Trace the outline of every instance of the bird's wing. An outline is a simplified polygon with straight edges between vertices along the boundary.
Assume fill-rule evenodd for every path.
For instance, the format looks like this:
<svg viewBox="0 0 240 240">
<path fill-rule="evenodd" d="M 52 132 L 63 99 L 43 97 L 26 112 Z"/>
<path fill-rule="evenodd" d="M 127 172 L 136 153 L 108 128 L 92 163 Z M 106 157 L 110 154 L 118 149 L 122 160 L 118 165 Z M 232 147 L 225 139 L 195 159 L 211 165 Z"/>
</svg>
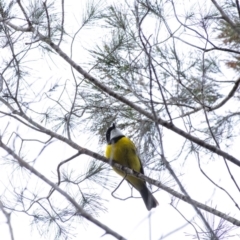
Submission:
<svg viewBox="0 0 240 240">
<path fill-rule="evenodd" d="M 134 156 L 135 154 L 138 159 L 140 163 L 140 167 L 139 172 L 142 174 L 144 174 L 144 172 L 141 160 L 138 155 L 137 150 L 135 144 L 131 141 L 132 144 L 131 149 L 134 153 Z"/>
</svg>

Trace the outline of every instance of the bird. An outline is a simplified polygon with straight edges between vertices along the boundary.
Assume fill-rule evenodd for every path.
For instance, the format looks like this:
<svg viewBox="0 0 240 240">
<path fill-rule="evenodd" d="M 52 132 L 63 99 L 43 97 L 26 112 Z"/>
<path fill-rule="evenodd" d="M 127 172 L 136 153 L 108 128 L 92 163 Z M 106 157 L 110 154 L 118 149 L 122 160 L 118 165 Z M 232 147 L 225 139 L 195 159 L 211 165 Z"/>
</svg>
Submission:
<svg viewBox="0 0 240 240">
<path fill-rule="evenodd" d="M 143 166 L 140 159 L 137 154 L 137 150 L 133 142 L 120 131 L 116 126 L 114 122 L 106 131 L 106 138 L 107 144 L 105 152 L 105 157 L 110 160 L 132 169 L 139 173 L 144 174 Z M 122 171 L 113 167 L 114 171 L 116 172 L 127 180 L 129 184 L 133 186 L 140 194 L 148 210 L 149 211 L 159 205 L 158 202 L 148 188 L 147 189 L 146 183 L 144 180 L 136 178 L 137 177 L 127 175 Z"/>
</svg>

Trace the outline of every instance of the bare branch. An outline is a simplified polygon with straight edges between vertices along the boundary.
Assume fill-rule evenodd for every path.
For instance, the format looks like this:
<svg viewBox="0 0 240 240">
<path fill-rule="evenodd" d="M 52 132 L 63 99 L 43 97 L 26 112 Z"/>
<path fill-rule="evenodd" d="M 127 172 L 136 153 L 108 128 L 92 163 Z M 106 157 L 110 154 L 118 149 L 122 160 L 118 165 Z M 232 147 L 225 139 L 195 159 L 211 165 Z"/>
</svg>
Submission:
<svg viewBox="0 0 240 240">
<path fill-rule="evenodd" d="M 0 199 L 0 208 L 3 213 L 5 216 L 7 220 L 7 223 L 9 230 L 11 238 L 11 240 L 12 240 L 16 239 L 14 238 L 13 229 L 11 221 L 11 214 L 6 211 Z"/>
<path fill-rule="evenodd" d="M 9 148 L 2 142 L 1 137 L 0 138 L 0 147 L 1 147 L 10 154 L 13 158 L 17 160 L 20 166 L 25 168 L 35 175 L 54 189 L 67 199 L 76 209 L 78 215 L 79 214 L 88 220 L 104 230 L 105 230 L 106 234 L 109 234 L 120 240 L 126 239 L 99 221 L 94 218 L 89 214 L 72 198 L 63 190 L 56 185 L 30 165 L 17 155 Z"/>
<path fill-rule="evenodd" d="M 211 0 L 212 2 L 213 3 L 220 13 L 222 17 L 231 27 L 233 29 L 237 32 L 240 37 L 240 31 L 239 29 L 234 23 L 223 10 L 215 0 Z"/>
</svg>

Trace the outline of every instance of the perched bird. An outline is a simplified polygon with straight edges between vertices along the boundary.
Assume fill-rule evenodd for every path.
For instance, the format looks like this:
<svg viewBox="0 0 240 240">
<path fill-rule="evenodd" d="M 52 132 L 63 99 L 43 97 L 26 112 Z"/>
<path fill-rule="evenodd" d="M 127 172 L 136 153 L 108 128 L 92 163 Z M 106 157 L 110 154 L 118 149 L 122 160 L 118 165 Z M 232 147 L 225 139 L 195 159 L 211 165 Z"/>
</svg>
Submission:
<svg viewBox="0 0 240 240">
<path fill-rule="evenodd" d="M 116 127 L 114 123 L 109 127 L 106 133 L 107 146 L 106 147 L 105 156 L 109 159 L 143 174 L 144 174 L 143 168 L 140 160 L 137 154 L 136 148 L 133 142 L 128 138 Z M 146 206 L 149 211 L 154 208 L 158 205 L 157 201 L 149 190 L 146 185 L 146 182 L 133 176 L 128 176 L 123 172 L 115 168 L 113 168 L 116 172 L 126 179 L 135 189 L 139 191 Z"/>
</svg>

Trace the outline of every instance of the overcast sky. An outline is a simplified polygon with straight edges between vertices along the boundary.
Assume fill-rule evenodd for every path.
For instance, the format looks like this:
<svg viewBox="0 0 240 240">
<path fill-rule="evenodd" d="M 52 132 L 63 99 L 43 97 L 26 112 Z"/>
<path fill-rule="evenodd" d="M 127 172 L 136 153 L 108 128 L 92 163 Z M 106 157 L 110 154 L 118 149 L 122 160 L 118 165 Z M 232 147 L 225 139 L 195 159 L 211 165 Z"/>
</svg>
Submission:
<svg viewBox="0 0 240 240">
<path fill-rule="evenodd" d="M 184 212 L 184 216 L 189 222 L 194 218 L 199 219 L 196 213 L 190 205 L 178 200 L 173 200 L 172 196 L 162 190 L 157 191 L 154 195 L 159 202 L 159 206 L 150 212 L 148 212 L 141 198 L 133 198 L 123 201 L 113 198 L 110 192 L 100 187 L 95 191 L 98 191 L 106 201 L 107 212 L 99 214 L 98 219 L 103 223 L 128 239 L 134 240 L 139 239 L 148 239 L 157 240 L 166 235 L 166 239 L 172 240 L 181 239 L 193 239 L 189 234 L 194 234 L 192 226 L 186 225 L 186 221 L 171 205 L 172 202 L 180 211 Z M 173 169 L 181 169 L 182 174 L 181 179 L 183 186 L 187 186 L 187 190 L 191 197 L 202 203 L 222 211 L 240 220 L 240 215 L 233 203 L 229 204 L 229 197 L 220 190 L 213 187 L 205 177 L 200 172 L 195 158 L 186 160 L 183 168 L 182 161 L 172 162 Z M 56 174 L 56 165 L 71 155 L 68 149 L 59 145 L 55 145 L 50 149 L 40 155 L 35 167 L 45 175 L 51 177 Z M 217 156 L 215 162 L 208 159 L 202 159 L 202 167 L 207 174 L 217 183 L 221 183 L 223 187 L 230 190 L 233 198 L 239 199 L 239 194 L 233 185 L 232 181 L 227 173 L 223 160 Z M 47 79 L 52 77 L 59 78 L 71 79 L 71 73 L 66 64 L 59 60 L 58 55 L 52 58 L 38 59 L 36 63 L 36 72 Z M 12 222 L 15 240 L 35 240 L 50 239 L 47 237 L 40 237 L 36 228 L 29 225 L 29 217 L 23 213 L 12 213 Z M 87 57 L 85 49 L 99 41 L 99 36 L 103 37 L 102 32 L 91 31 L 89 27 L 77 42 L 80 44 L 75 44 L 73 58 L 77 62 L 83 63 Z M 71 239 L 102 239 L 106 240 L 115 239 L 111 236 L 104 236 L 104 231 L 84 219 L 84 223 L 77 226 L 76 235 Z M 82 3 L 77 7 L 75 1 L 68 0 L 66 4 L 66 26 L 73 28 L 67 31 L 74 33 L 78 28 L 81 21 L 82 7 L 87 0 L 78 1 Z M 170 159 L 176 157 L 171 151 L 173 145 L 178 145 L 179 141 L 184 141 L 181 137 L 164 128 L 164 141 L 165 153 Z M 94 151 L 98 142 L 98 136 L 82 136 L 76 141 L 82 146 L 90 149 Z M 10 239 L 9 233 L 4 215 L 0 212 L 0 240 L 6 240 Z M 9 172 L 4 167 L 0 167 L 0 173 L 1 177 L 0 184 L 0 194 L 6 191 L 9 178 Z M 125 181 L 117 191 L 117 196 L 123 198 L 129 196 L 131 192 L 128 184 Z M 161 181 L 171 187 L 176 185 L 167 172 L 161 173 Z M 81 156 L 79 160 L 74 162 L 77 170 L 85 167 L 90 158 Z M 239 136 L 229 150 L 233 156 L 239 156 Z M 238 169 L 230 164 L 230 168 L 237 182 L 240 182 L 240 175 Z M 61 47 L 68 55 L 70 48 L 68 42 Z M 121 181 L 121 177 L 112 171 L 111 175 L 116 178 L 119 183 Z M 239 229 L 236 228 L 231 234 L 240 233 Z M 28 183 L 33 184 L 41 185 L 41 181 Z M 100 146 L 103 155 L 105 146 Z M 227 103 L 224 110 L 231 108 Z M 139 197 L 138 193 L 134 190 L 134 195 Z M 5 155 L 1 149 L 0 151 L 1 156 Z M 31 138 L 31 132 L 28 132 L 28 137 Z M 216 224 L 220 219 L 215 217 Z M 212 218 L 209 214 L 205 218 Z M 217 205 L 212 205 L 212 202 L 217 203 Z M 230 238 L 234 240 L 239 238 Z"/>
</svg>

